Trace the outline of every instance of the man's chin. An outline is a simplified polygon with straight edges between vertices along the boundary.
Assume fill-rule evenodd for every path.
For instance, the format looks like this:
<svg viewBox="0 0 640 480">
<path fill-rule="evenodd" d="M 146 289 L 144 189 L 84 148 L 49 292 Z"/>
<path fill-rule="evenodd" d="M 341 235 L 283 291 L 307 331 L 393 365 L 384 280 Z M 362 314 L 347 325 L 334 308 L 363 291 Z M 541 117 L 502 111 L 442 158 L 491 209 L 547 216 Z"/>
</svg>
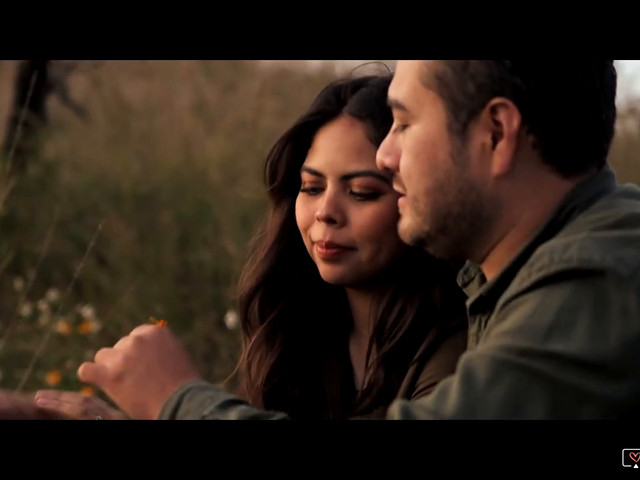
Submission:
<svg viewBox="0 0 640 480">
<path fill-rule="evenodd" d="M 400 238 L 404 243 L 415 247 L 419 247 L 423 248 L 424 241 L 422 233 L 411 224 L 405 217 L 401 217 L 398 224 L 398 234 Z"/>
<path fill-rule="evenodd" d="M 419 248 L 435 257 L 443 259 L 449 259 L 449 252 L 444 245 L 431 235 L 424 231 L 416 228 L 411 228 L 413 225 L 400 223 L 398 227 L 398 232 L 400 237 L 403 242 L 413 247 Z"/>
</svg>

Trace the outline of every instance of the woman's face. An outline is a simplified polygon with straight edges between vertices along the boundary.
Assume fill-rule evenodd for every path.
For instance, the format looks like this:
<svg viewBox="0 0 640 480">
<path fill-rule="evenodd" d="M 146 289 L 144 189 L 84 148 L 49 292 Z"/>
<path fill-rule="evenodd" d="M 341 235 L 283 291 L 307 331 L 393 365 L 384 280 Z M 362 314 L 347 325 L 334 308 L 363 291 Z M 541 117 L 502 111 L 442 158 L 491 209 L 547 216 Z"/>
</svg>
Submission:
<svg viewBox="0 0 640 480">
<path fill-rule="evenodd" d="M 296 220 L 305 245 L 321 276 L 326 282 L 347 287 L 355 287 L 375 281 L 379 274 L 391 265 L 405 247 L 397 234 L 398 211 L 397 202 L 398 196 L 392 187 L 391 176 L 377 169 L 375 163 L 376 147 L 368 140 L 364 124 L 348 115 L 341 115 L 317 131 L 301 170 L 301 188 L 296 200 Z"/>
</svg>

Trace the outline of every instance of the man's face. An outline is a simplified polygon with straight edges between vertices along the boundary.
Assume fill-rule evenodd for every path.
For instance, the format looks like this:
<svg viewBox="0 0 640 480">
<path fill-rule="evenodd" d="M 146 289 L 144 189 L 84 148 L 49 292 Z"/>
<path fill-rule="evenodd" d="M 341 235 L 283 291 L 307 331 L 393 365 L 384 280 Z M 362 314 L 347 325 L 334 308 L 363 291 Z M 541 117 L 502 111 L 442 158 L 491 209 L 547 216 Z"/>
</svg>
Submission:
<svg viewBox="0 0 640 480">
<path fill-rule="evenodd" d="M 477 239 L 483 229 L 487 228 L 497 211 L 496 204 L 489 195 L 479 162 L 466 140 L 454 138 L 448 130 L 446 108 L 440 96 L 420 83 L 421 76 L 436 66 L 435 62 L 411 61 L 399 61 L 388 93 L 389 103 L 393 111 L 394 125 L 377 151 L 377 166 L 391 170 L 394 174 L 394 187 L 401 195 L 398 201 L 400 216 L 398 227 L 400 237 L 408 244 L 419 246 L 439 257 L 450 259 L 469 259 L 475 250 Z M 473 138 L 473 123 L 466 138 Z"/>
</svg>

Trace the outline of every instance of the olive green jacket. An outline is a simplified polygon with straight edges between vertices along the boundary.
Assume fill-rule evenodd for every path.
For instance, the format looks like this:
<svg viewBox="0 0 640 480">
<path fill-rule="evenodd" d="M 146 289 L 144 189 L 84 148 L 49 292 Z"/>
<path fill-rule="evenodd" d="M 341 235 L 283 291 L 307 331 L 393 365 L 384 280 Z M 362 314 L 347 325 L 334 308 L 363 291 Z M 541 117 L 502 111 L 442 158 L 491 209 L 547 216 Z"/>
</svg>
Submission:
<svg viewBox="0 0 640 480">
<path fill-rule="evenodd" d="M 468 296 L 467 305 L 469 324 L 468 350 L 461 356 L 455 374 L 443 379 L 430 394 L 414 400 L 398 399 L 388 408 L 387 419 L 591 419 L 632 417 L 635 406 L 640 403 L 640 189 L 633 185 L 618 186 L 612 170 L 608 166 L 572 190 L 533 238 L 497 277 L 487 283 L 479 268 L 469 263 L 461 270 L 458 280 Z M 286 418 L 283 414 L 255 410 L 216 387 L 202 383 L 194 383 L 180 388 L 162 409 L 161 418 Z"/>
</svg>

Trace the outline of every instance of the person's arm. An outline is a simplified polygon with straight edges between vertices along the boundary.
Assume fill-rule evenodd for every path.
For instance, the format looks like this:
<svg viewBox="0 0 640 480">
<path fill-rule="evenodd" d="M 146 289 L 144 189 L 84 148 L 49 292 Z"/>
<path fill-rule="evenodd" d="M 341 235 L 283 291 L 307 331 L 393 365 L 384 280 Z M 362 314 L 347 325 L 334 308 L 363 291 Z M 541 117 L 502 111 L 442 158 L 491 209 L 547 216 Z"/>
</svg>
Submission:
<svg viewBox="0 0 640 480">
<path fill-rule="evenodd" d="M 463 354 L 454 375 L 443 380 L 430 395 L 417 400 L 397 400 L 388 408 L 387 419 L 541 419 L 612 418 L 628 412 L 640 394 L 640 308 L 637 294 L 629 280 L 612 273 L 580 272 L 565 272 L 512 297 L 496 308 L 477 347 Z"/>
<path fill-rule="evenodd" d="M 284 414 L 260 411 L 249 406 L 246 402 L 203 380 L 185 349 L 167 327 L 145 324 L 133 329 L 130 334 L 122 338 L 111 348 L 103 348 L 96 353 L 93 362 L 85 362 L 78 368 L 78 377 L 83 382 L 97 386 L 132 419 L 205 419 L 250 419 L 285 418 Z"/>
<path fill-rule="evenodd" d="M 253 407 L 242 399 L 227 391 L 223 388 L 202 380 L 196 380 L 187 383 L 176 390 L 167 401 L 162 408 L 158 418 L 163 419 L 188 420 L 275 420 L 290 419 L 285 413 L 261 410 Z"/>
</svg>

